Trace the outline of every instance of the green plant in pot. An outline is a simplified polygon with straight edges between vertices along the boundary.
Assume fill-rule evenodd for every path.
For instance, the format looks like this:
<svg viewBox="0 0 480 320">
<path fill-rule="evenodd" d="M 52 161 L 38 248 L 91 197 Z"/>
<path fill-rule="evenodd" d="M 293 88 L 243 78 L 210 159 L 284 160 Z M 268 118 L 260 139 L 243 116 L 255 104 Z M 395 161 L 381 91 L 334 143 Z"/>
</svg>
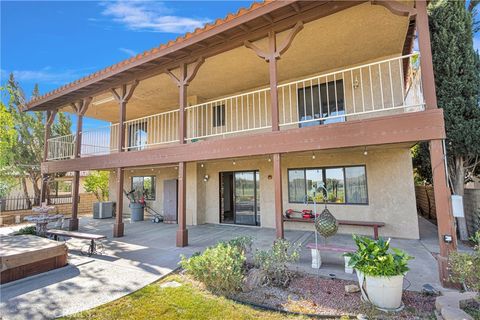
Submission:
<svg viewBox="0 0 480 320">
<path fill-rule="evenodd" d="M 409 269 L 408 265 L 408 261 L 413 258 L 404 252 L 398 249 L 390 247 L 390 239 L 386 240 L 382 238 L 375 240 L 365 237 L 353 235 L 353 238 L 357 246 L 357 251 L 352 253 L 346 253 L 345 256 L 349 258 L 349 266 L 356 270 L 362 292 L 363 299 L 369 301 L 377 307 L 383 310 L 396 310 L 402 307 L 403 278 Z"/>
</svg>

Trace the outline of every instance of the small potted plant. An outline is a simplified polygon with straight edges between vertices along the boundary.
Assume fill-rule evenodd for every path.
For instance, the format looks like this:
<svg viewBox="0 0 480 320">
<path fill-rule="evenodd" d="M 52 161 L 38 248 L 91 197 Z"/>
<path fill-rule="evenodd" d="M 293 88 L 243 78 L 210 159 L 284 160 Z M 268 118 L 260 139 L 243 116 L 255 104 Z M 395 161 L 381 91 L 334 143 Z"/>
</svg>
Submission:
<svg viewBox="0 0 480 320">
<path fill-rule="evenodd" d="M 89 192 L 94 194 L 98 201 L 93 204 L 93 217 L 98 219 L 109 218 L 113 216 L 115 205 L 115 203 L 108 201 L 109 195 L 109 171 L 93 171 L 86 177 L 84 187 L 85 191 Z"/>
<path fill-rule="evenodd" d="M 365 237 L 353 235 L 353 238 L 357 246 L 357 251 L 352 253 L 346 253 L 345 256 L 349 259 L 349 266 L 356 270 L 362 292 L 363 299 L 368 301 L 378 308 L 382 310 L 394 311 L 402 308 L 403 279 L 408 270 L 408 261 L 413 258 L 401 250 L 394 248 L 390 248 L 390 239 L 386 241 L 382 238 L 375 240 Z"/>
<path fill-rule="evenodd" d="M 138 191 L 134 189 L 132 189 L 132 190 L 128 192 L 124 190 L 125 196 L 129 199 L 130 203 L 129 206 L 131 210 L 131 221 L 143 221 L 144 219 L 145 197 L 144 193 Z"/>
</svg>

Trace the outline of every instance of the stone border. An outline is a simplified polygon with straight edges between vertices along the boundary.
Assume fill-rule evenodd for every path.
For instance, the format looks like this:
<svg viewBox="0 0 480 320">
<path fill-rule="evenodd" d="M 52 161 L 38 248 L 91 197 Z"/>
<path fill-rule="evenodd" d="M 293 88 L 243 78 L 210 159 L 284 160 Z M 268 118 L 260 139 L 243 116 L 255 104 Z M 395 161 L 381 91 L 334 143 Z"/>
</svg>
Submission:
<svg viewBox="0 0 480 320">
<path fill-rule="evenodd" d="M 444 292 L 442 296 L 437 297 L 435 303 L 437 320 L 475 320 L 468 314 L 462 310 L 460 306 L 462 302 L 470 300 L 476 299 L 478 293 L 474 292 L 466 292 L 462 293 L 458 292 Z"/>
</svg>

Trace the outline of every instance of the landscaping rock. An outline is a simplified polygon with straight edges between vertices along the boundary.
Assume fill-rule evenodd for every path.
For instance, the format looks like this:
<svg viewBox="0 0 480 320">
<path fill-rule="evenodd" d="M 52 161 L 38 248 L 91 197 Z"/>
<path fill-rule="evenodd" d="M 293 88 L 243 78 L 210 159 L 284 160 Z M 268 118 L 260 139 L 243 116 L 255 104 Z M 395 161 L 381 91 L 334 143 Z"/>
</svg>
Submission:
<svg viewBox="0 0 480 320">
<path fill-rule="evenodd" d="M 466 301 L 470 300 L 475 299 L 476 295 L 476 293 L 472 292 L 466 292 L 462 293 L 456 292 L 447 292 L 442 296 L 437 297 L 435 302 L 436 310 L 440 312 L 445 307 L 447 307 L 460 308 L 460 304 L 462 301 Z"/>
<path fill-rule="evenodd" d="M 263 284 L 265 280 L 266 276 L 265 272 L 261 270 L 255 268 L 251 268 L 253 269 L 250 269 L 246 277 L 245 278 L 242 290 L 243 292 L 247 292 L 250 291 Z"/>
<path fill-rule="evenodd" d="M 165 283 L 164 283 L 160 285 L 161 288 L 165 288 L 169 287 L 174 288 L 182 286 L 182 284 L 178 282 L 174 281 L 170 281 Z"/>
<path fill-rule="evenodd" d="M 345 285 L 345 292 L 350 293 L 355 293 L 360 291 L 360 290 L 359 286 L 354 284 L 349 284 L 351 285 Z"/>
<path fill-rule="evenodd" d="M 474 320 L 473 317 L 472 317 L 462 310 L 458 308 L 450 307 L 445 307 L 441 309 L 441 314 L 444 320 Z"/>
</svg>

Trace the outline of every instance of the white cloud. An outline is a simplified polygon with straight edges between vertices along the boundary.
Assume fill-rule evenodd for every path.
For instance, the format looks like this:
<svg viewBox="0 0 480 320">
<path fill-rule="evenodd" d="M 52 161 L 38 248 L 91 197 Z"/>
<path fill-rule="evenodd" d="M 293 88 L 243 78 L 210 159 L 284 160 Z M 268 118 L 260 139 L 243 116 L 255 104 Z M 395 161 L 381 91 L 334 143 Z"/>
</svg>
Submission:
<svg viewBox="0 0 480 320">
<path fill-rule="evenodd" d="M 24 82 L 47 83 L 57 85 L 61 85 L 79 78 L 88 72 L 91 68 L 88 69 L 76 70 L 71 69 L 67 70 L 56 70 L 48 66 L 38 70 L 9 70 L 1 69 L 0 72 L 2 78 L 2 82 L 7 79 L 10 73 L 13 73 L 16 80 L 20 82 Z"/>
<path fill-rule="evenodd" d="M 101 15 L 112 17 L 115 22 L 125 25 L 129 29 L 138 31 L 138 30 L 158 32 L 177 33 L 184 33 L 188 31 L 193 31 L 195 28 L 200 27 L 209 21 L 210 19 L 185 17 L 174 15 L 171 9 L 167 7 L 162 2 L 144 1 L 124 1 L 119 1 L 105 2 L 101 4 L 105 7 Z"/>
<path fill-rule="evenodd" d="M 118 50 L 124 53 L 125 53 L 130 56 L 136 56 L 137 54 L 137 52 L 131 49 L 120 47 L 122 48 L 118 48 Z"/>
</svg>

